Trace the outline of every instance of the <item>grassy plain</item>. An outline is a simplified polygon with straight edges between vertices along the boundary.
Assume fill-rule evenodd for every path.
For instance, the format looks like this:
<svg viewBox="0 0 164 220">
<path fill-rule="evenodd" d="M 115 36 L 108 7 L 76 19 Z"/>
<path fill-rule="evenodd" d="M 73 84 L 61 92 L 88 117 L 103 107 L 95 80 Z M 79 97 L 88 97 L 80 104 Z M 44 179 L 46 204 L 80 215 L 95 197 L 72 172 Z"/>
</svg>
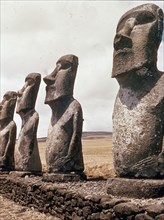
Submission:
<svg viewBox="0 0 164 220">
<path fill-rule="evenodd" d="M 93 178 L 101 177 L 106 178 L 115 176 L 114 175 L 113 165 L 112 154 L 112 137 L 111 133 L 105 132 L 87 132 L 83 134 L 82 142 L 83 146 L 83 152 L 85 168 L 85 172 L 88 177 L 95 177 Z M 43 171 L 46 171 L 45 150 L 46 145 L 45 144 L 45 140 L 40 138 L 39 143 L 39 149 L 42 163 L 43 167 Z"/>
</svg>

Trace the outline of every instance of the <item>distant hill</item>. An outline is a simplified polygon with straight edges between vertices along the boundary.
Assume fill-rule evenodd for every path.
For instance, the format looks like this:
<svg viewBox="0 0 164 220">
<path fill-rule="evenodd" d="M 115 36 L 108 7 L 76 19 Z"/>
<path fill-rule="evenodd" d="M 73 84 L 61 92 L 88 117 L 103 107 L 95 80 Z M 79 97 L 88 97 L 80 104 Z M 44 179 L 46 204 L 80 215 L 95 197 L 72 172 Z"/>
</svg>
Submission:
<svg viewBox="0 0 164 220">
<path fill-rule="evenodd" d="M 112 135 L 112 132 L 108 132 L 98 131 L 96 132 L 83 132 L 82 137 L 84 139 L 101 138 L 105 138 L 104 137 Z M 38 138 L 38 142 L 45 142 L 46 141 L 46 137 L 40 137 L 42 138 Z"/>
<path fill-rule="evenodd" d="M 100 138 L 104 138 L 105 137 L 113 135 L 112 134 L 112 132 L 106 132 L 98 131 L 96 132 L 83 132 L 82 137 L 84 139 Z"/>
</svg>

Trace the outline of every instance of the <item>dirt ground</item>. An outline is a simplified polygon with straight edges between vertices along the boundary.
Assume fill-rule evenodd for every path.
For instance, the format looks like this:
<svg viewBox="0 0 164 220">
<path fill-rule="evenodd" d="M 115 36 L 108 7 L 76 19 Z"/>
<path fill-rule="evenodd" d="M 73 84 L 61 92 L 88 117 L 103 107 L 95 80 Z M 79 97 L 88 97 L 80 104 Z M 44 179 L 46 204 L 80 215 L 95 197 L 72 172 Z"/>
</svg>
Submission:
<svg viewBox="0 0 164 220">
<path fill-rule="evenodd" d="M 53 216 L 48 215 L 43 213 L 41 213 L 37 211 L 32 208 L 25 207 L 15 203 L 12 201 L 5 198 L 0 195 L 0 220 L 28 220 L 26 219 L 35 220 L 60 220 L 60 219 Z"/>
<path fill-rule="evenodd" d="M 101 177 L 105 178 L 109 177 L 114 176 L 113 166 L 112 161 L 112 150 L 111 135 L 108 133 L 88 133 L 83 136 L 82 142 L 83 144 L 83 152 L 85 167 L 85 172 L 87 176 L 92 177 Z M 59 220 L 58 218 L 45 214 L 39 212 L 32 208 L 24 207 L 9 200 L 5 198 L 0 195 L 0 220 L 25 220 L 29 219 L 34 220 Z M 46 171 L 45 152 L 45 141 L 44 139 L 41 141 L 39 141 L 39 150 L 43 167 L 43 171 Z"/>
</svg>

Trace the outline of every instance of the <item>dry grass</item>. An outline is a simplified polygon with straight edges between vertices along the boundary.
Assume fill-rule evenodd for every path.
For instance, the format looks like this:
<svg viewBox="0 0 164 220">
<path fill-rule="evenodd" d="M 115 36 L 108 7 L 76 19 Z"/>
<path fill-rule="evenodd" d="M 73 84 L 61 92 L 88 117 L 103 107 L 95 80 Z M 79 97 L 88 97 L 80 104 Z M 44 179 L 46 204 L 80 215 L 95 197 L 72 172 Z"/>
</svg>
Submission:
<svg viewBox="0 0 164 220">
<path fill-rule="evenodd" d="M 97 178 L 97 177 L 101 177 L 105 178 L 114 176 L 113 164 L 112 155 L 112 144 L 111 135 L 109 134 L 104 134 L 94 133 L 95 134 L 91 133 L 92 134 L 88 134 L 85 138 L 84 136 L 82 140 L 83 148 L 83 152 L 85 167 L 85 172 L 87 176 Z M 41 141 L 43 142 L 39 142 L 39 149 L 42 162 L 43 166 L 43 171 L 46 171 L 45 150 L 45 141 Z"/>
</svg>

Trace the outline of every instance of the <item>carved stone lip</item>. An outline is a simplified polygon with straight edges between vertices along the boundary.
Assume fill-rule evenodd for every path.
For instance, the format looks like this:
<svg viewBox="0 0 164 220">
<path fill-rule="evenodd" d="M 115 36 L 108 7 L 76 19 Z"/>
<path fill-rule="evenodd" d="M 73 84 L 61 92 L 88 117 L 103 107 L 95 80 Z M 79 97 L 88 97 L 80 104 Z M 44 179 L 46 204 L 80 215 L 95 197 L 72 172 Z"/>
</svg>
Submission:
<svg viewBox="0 0 164 220">
<path fill-rule="evenodd" d="M 115 50 L 114 57 L 118 55 L 118 54 L 125 53 L 123 54 L 127 53 L 132 52 L 132 48 L 123 48 L 125 49 L 120 49 L 116 51 Z"/>
</svg>

